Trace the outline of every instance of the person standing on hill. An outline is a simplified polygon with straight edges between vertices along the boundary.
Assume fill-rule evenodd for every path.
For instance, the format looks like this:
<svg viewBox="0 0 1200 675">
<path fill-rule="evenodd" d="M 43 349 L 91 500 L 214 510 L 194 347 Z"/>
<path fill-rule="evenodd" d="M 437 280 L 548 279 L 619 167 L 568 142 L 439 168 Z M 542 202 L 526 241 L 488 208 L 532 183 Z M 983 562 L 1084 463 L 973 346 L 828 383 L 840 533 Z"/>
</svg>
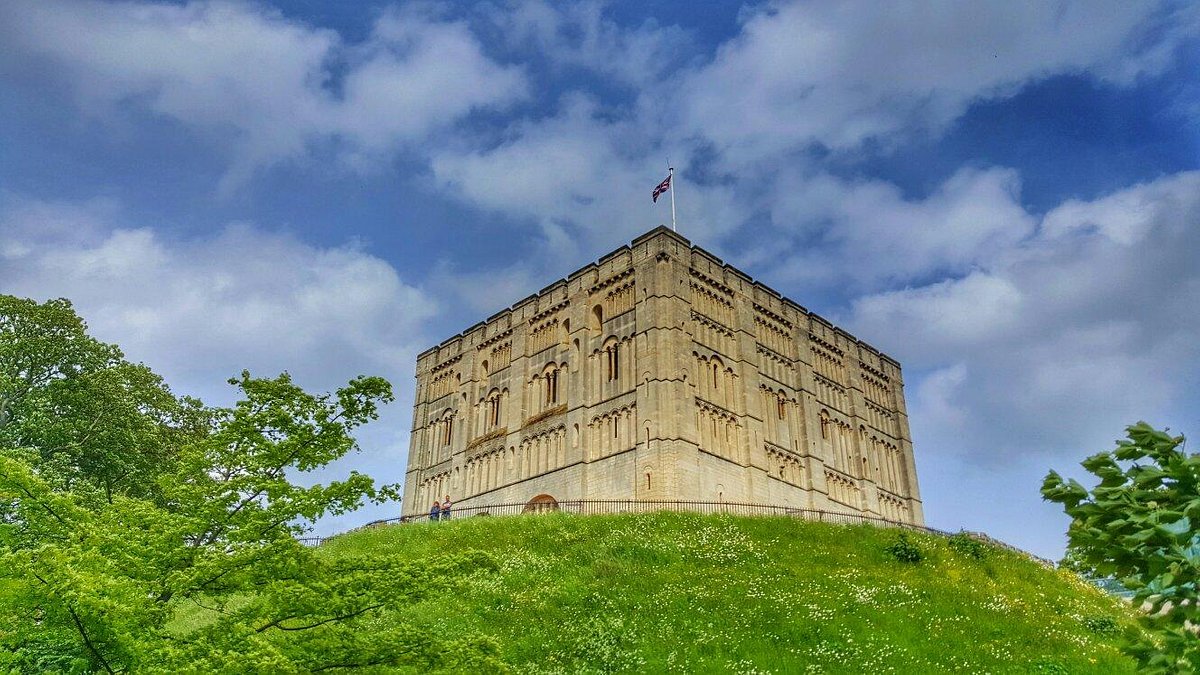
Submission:
<svg viewBox="0 0 1200 675">
<path fill-rule="evenodd" d="M 451 511 L 452 503 L 449 495 L 446 495 L 444 501 L 441 506 L 441 520 L 449 520 L 451 516 Z"/>
<path fill-rule="evenodd" d="M 439 516 L 441 507 L 439 502 L 436 500 L 434 500 L 429 514 L 430 522 L 436 522 L 439 520 Z"/>
</svg>

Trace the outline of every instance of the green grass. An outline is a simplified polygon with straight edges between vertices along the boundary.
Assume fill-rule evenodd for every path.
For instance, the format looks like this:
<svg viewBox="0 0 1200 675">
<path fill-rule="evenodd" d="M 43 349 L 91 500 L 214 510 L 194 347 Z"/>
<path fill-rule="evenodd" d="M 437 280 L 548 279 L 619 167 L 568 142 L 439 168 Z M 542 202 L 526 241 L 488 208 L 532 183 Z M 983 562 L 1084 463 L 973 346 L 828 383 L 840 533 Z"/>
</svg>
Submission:
<svg viewBox="0 0 1200 675">
<path fill-rule="evenodd" d="M 909 534 L 924 556 L 920 563 L 901 563 L 886 551 L 898 539 L 897 531 L 864 526 L 849 527 L 770 517 L 753 518 L 664 513 L 648 515 L 581 516 L 559 515 L 459 519 L 447 523 L 400 525 L 361 531 L 333 538 L 321 547 L 322 556 L 402 555 L 417 561 L 456 551 L 485 550 L 497 561 L 498 570 L 481 570 L 449 591 L 408 606 L 391 608 L 377 620 L 413 622 L 448 636 L 492 639 L 502 660 L 518 672 L 815 672 L 846 673 L 878 672 L 1109 673 L 1134 672 L 1133 662 L 1117 652 L 1117 633 L 1132 621 L 1131 609 L 1067 573 L 1047 569 L 1017 554 L 985 546 L 980 560 L 954 549 L 941 537 Z"/>
</svg>

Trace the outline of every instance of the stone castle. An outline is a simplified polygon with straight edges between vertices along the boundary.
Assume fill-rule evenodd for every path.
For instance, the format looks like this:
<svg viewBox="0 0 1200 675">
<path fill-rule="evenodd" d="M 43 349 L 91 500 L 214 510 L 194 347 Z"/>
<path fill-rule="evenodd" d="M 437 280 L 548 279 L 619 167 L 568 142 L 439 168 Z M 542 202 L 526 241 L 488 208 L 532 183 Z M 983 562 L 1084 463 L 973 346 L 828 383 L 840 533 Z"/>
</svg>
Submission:
<svg viewBox="0 0 1200 675">
<path fill-rule="evenodd" d="M 417 357 L 417 386 L 403 502 L 404 515 L 426 513 L 433 500 L 449 494 L 458 507 L 515 503 L 548 504 L 564 500 L 669 500 L 765 504 L 869 515 L 919 525 L 923 520 L 899 363 L 661 226 Z"/>
</svg>

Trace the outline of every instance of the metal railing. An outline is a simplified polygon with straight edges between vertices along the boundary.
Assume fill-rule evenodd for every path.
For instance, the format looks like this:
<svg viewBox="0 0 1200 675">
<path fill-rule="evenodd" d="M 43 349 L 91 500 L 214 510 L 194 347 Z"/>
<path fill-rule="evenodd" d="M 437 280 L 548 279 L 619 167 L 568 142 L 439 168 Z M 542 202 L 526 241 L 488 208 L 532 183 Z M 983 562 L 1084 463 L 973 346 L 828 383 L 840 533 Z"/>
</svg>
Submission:
<svg viewBox="0 0 1200 675">
<path fill-rule="evenodd" d="M 939 530 L 862 514 L 816 510 L 790 506 L 735 502 L 717 502 L 670 500 L 565 500 L 545 503 L 508 503 L 463 507 L 451 507 L 450 518 L 481 516 L 501 516 L 555 512 L 582 515 L 594 515 L 659 512 L 664 511 L 747 516 L 773 515 L 844 524 L 874 524 L 942 534 L 948 534 Z M 429 512 L 408 516 L 378 520 L 362 527 L 370 527 L 401 522 L 410 523 L 430 521 Z"/>
<path fill-rule="evenodd" d="M 778 516 L 843 525 L 868 525 L 916 531 L 946 537 L 959 534 L 924 526 L 901 522 L 864 514 L 809 509 L 790 506 L 735 502 L 722 502 L 651 500 L 566 500 L 546 503 L 508 503 L 451 508 L 449 518 L 439 513 L 439 521 L 475 517 L 507 516 L 556 512 L 579 515 L 638 514 L 664 511 L 745 516 Z M 967 535 L 991 545 L 1024 555 L 1046 566 L 1053 567 L 1054 563 L 982 533 L 963 531 Z M 372 521 L 351 531 L 396 524 L 428 523 L 432 517 L 428 512 L 414 515 Z M 298 540 L 307 545 L 320 545 L 326 537 L 305 537 Z"/>
</svg>

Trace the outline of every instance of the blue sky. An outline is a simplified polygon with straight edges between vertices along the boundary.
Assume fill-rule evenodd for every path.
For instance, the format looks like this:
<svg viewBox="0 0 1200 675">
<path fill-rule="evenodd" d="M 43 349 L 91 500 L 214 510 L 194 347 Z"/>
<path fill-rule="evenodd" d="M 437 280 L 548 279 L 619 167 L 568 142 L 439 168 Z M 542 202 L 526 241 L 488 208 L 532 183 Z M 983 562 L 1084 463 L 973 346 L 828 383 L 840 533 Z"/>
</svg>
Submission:
<svg viewBox="0 0 1200 675">
<path fill-rule="evenodd" d="M 196 2 L 83 2 L 17 0 L 0 6 L 0 289 L 40 299 L 69 296 L 97 334 L 163 373 L 178 390 L 227 403 L 226 378 L 244 368 L 266 375 L 286 369 L 312 388 L 330 388 L 359 373 L 383 374 L 396 384 L 400 399 L 363 438 L 364 451 L 323 475 L 361 469 L 386 482 L 403 479 L 415 354 L 670 218 L 647 198 L 671 158 L 677 169 L 681 233 L 806 306 L 823 314 L 902 361 L 927 520 L 933 527 L 981 530 L 1046 556 L 1060 556 L 1066 520 L 1037 495 L 1046 469 L 1070 470 L 1139 418 L 1186 433 L 1200 429 L 1200 232 L 1200 10 L 1184 2 L 877 3 L 857 2 L 646 3 Z M 320 524 L 327 533 L 396 511 L 394 504 Z"/>
</svg>

